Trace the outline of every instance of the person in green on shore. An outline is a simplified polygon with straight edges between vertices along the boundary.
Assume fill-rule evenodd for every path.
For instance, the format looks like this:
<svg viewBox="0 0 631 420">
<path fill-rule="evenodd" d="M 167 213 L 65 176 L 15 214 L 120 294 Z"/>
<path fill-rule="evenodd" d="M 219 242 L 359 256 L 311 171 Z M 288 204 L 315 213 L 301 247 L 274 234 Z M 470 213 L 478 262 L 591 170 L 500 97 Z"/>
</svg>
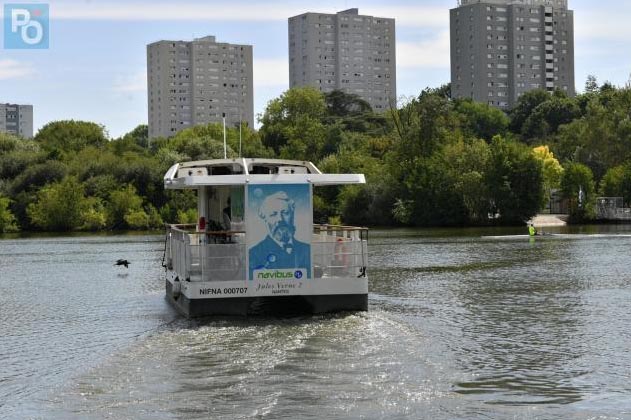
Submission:
<svg viewBox="0 0 631 420">
<path fill-rule="evenodd" d="M 537 231 L 533 224 L 531 223 L 528 229 L 529 229 L 529 235 L 532 237 L 536 235 L 537 233 Z"/>
</svg>

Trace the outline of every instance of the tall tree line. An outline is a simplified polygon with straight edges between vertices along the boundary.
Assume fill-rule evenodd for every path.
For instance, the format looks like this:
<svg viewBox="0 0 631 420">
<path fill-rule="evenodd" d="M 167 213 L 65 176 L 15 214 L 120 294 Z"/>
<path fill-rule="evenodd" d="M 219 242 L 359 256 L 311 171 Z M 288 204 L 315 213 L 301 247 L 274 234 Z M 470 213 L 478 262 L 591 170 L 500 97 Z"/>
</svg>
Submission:
<svg viewBox="0 0 631 420">
<path fill-rule="evenodd" d="M 571 98 L 559 91 L 551 94 L 537 89 L 524 94 L 508 114 L 482 103 L 450 98 L 449 85 L 427 90 L 382 114 L 374 113 L 368 103 L 356 96 L 337 91 L 325 94 L 311 88 L 292 88 L 270 102 L 259 119 L 261 126 L 258 131 L 243 126 L 241 146 L 238 126 L 227 129 L 228 156 L 237 157 L 240 146 L 244 157 L 275 157 L 313 161 L 324 172 L 338 173 L 351 172 L 366 174 L 368 183 L 363 186 L 329 187 L 319 189 L 313 203 L 317 222 L 338 222 L 373 225 L 450 226 L 523 223 L 542 209 L 554 188 L 568 201 L 573 222 L 592 220 L 597 195 L 622 196 L 627 206 L 631 201 L 631 89 L 598 84 L 595 78 L 589 77 L 584 94 Z M 0 231 L 149 229 L 162 227 L 163 223 L 187 223 L 195 220 L 196 199 L 192 191 L 164 191 L 163 175 L 176 162 L 223 157 L 223 132 L 220 124 L 193 127 L 168 138 L 148 139 L 146 125 L 141 125 L 118 139 L 108 139 L 105 127 L 86 121 L 56 121 L 43 126 L 32 141 L 0 133 Z"/>
</svg>

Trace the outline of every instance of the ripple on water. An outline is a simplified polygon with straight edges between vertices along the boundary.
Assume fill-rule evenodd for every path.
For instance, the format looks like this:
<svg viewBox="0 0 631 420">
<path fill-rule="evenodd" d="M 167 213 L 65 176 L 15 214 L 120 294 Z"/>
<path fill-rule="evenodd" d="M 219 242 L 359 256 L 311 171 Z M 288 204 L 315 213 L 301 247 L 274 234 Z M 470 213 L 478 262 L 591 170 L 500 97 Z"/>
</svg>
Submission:
<svg viewBox="0 0 631 420">
<path fill-rule="evenodd" d="M 631 238 L 578 236 L 535 241 L 490 239 L 470 236 L 413 234 L 397 236 L 396 232 L 372 235 L 376 243 L 370 249 L 370 309 L 368 313 L 281 319 L 212 319 L 188 321 L 177 318 L 163 300 L 163 274 L 158 266 L 161 254 L 160 239 L 118 238 L 110 245 L 105 238 L 87 239 L 31 240 L 0 242 L 0 264 L 6 275 L 0 279 L 1 315 L 8 332 L 0 337 L 0 408 L 0 417 L 69 419 L 132 418 L 137 419 L 252 418 L 498 418 L 630 418 L 629 391 L 631 293 L 628 266 Z M 128 271 L 111 266 L 119 254 L 134 262 Z"/>
</svg>

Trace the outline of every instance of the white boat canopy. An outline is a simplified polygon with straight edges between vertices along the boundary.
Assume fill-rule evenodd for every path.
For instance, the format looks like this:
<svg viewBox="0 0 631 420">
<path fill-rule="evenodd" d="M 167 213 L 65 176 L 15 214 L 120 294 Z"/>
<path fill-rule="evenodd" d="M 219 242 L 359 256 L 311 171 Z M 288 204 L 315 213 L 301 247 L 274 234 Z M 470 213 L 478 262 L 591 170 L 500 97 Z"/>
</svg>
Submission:
<svg viewBox="0 0 631 420">
<path fill-rule="evenodd" d="M 203 186 L 217 186 L 276 183 L 281 184 L 290 184 L 309 183 L 317 186 L 324 185 L 365 184 L 364 174 L 323 174 L 313 163 L 306 161 L 271 159 L 236 158 L 234 159 L 222 159 L 195 161 L 175 164 L 167 172 L 164 177 L 165 189 L 178 189 L 197 188 Z"/>
</svg>

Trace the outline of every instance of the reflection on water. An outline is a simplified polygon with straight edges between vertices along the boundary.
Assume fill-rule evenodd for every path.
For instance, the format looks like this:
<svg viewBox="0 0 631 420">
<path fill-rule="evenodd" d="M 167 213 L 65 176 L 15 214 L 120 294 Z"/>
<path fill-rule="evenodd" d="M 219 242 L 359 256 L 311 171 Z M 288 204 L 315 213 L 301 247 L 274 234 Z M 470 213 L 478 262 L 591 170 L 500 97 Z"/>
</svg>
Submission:
<svg viewBox="0 0 631 420">
<path fill-rule="evenodd" d="M 522 266 L 513 265 L 511 270 L 498 271 L 482 279 L 459 282 L 453 286 L 453 293 L 463 309 L 462 315 L 453 321 L 461 332 L 467 346 L 459 345 L 456 351 L 459 355 L 458 359 L 463 368 L 478 372 L 475 379 L 459 383 L 459 392 L 473 394 L 503 393 L 502 398 L 494 395 L 491 402 L 498 403 L 530 404 L 535 403 L 570 403 L 582 399 L 580 390 L 570 384 L 567 378 L 576 378 L 587 372 L 573 368 L 573 362 L 581 357 L 581 343 L 576 341 L 581 332 L 584 307 L 581 298 L 584 287 L 576 278 L 564 278 L 562 272 L 553 277 L 537 266 L 541 263 L 538 250 L 527 249 L 523 254 Z M 559 262 L 552 252 L 544 264 L 559 268 Z"/>
<path fill-rule="evenodd" d="M 5 333 L 0 338 L 0 418 L 92 419 L 111 418 L 157 419 L 258 418 L 498 418 L 630 418 L 631 333 L 627 330 L 631 318 L 630 229 L 624 226 L 603 226 L 557 231 L 560 235 L 528 240 L 521 231 L 486 229 L 370 232 L 370 312 L 281 319 L 271 318 L 185 320 L 176 316 L 163 299 L 162 244 L 159 236 L 46 238 L 0 240 L 0 313 Z M 133 261 L 128 271 L 112 264 L 120 257 Z"/>
</svg>

